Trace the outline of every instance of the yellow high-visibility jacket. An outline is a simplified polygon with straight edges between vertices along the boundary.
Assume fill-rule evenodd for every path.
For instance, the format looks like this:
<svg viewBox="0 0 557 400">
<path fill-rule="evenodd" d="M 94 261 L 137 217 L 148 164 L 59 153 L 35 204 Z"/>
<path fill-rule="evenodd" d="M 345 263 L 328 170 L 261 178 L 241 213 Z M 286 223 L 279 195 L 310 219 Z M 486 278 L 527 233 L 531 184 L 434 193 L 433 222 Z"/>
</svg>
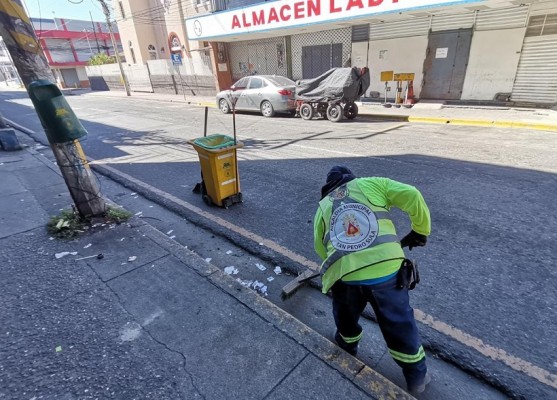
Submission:
<svg viewBox="0 0 557 400">
<path fill-rule="evenodd" d="M 429 210 L 421 194 L 415 187 L 386 178 L 378 177 L 357 178 L 335 189 L 320 201 L 314 219 L 314 248 L 323 261 L 321 269 L 324 294 L 340 279 L 344 281 L 363 281 L 385 277 L 393 274 L 398 271 L 405 256 L 397 237 L 395 227 L 391 219 L 389 211 L 393 206 L 399 208 L 408 214 L 412 224 L 412 230 L 426 236 L 430 235 L 431 225 Z"/>
</svg>

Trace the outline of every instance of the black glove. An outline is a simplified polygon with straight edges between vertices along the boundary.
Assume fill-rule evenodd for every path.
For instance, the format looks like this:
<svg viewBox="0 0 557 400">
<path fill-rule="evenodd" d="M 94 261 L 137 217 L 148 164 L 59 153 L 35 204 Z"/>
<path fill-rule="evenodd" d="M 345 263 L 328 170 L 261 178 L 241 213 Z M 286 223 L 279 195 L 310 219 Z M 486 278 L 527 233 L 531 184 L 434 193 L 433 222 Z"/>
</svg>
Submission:
<svg viewBox="0 0 557 400">
<path fill-rule="evenodd" d="M 404 237 L 401 241 L 401 245 L 403 248 L 408 246 L 410 251 L 414 247 L 418 247 L 425 246 L 427 241 L 427 236 L 418 233 L 412 230 L 411 232 Z"/>
</svg>

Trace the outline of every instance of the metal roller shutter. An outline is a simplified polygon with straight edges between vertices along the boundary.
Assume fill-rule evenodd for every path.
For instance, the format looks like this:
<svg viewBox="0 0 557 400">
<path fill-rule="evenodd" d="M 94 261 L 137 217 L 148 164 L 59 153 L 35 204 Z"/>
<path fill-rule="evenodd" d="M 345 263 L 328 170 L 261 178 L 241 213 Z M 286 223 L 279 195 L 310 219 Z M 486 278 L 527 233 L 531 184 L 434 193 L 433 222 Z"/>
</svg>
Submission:
<svg viewBox="0 0 557 400">
<path fill-rule="evenodd" d="M 236 42 L 230 44 L 229 50 L 233 79 L 237 80 L 245 76 L 257 74 L 262 75 L 275 75 L 288 76 L 286 53 L 286 46 L 284 37 L 277 37 L 268 39 Z"/>
<path fill-rule="evenodd" d="M 557 35 L 547 35 L 549 36 L 529 37 L 525 38 L 514 84 L 511 99 L 514 101 L 518 101 L 553 104 L 557 103 Z"/>
<path fill-rule="evenodd" d="M 476 20 L 475 30 L 495 30 L 502 29 L 517 28 L 526 26 L 528 14 L 528 7 L 522 6 L 499 10 L 490 10 L 478 12 Z"/>
<path fill-rule="evenodd" d="M 380 23 L 370 23 L 370 39 L 374 40 L 406 37 L 421 36 L 427 36 L 430 25 L 430 17 L 421 18 L 417 18 L 405 20 Z"/>
<path fill-rule="evenodd" d="M 339 62 L 340 65 L 335 65 L 337 60 L 329 60 L 327 69 L 331 68 L 332 66 L 344 66 L 349 64 L 352 48 L 352 28 L 339 29 L 310 33 L 293 35 L 291 38 L 292 50 L 292 75 L 294 80 L 306 78 L 312 78 L 315 76 L 304 76 L 304 67 L 303 63 L 304 53 L 304 48 L 328 45 L 330 48 L 330 54 L 333 55 L 339 53 L 339 57 L 343 58 Z"/>
</svg>

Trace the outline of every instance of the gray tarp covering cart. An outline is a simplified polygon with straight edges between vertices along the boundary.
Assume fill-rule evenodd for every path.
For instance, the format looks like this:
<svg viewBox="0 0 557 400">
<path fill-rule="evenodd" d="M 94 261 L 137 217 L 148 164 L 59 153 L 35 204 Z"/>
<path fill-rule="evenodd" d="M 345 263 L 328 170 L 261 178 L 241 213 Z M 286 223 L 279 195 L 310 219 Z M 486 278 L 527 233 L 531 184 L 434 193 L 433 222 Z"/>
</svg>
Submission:
<svg viewBox="0 0 557 400">
<path fill-rule="evenodd" d="M 348 119 L 352 119 L 356 117 L 358 113 L 358 106 L 353 102 L 363 95 L 370 85 L 369 68 L 333 68 L 318 77 L 311 79 L 301 80 L 296 82 L 296 94 L 297 108 L 299 113 L 302 118 L 308 120 L 314 117 L 327 117 L 330 121 L 337 122 L 344 116 Z"/>
</svg>

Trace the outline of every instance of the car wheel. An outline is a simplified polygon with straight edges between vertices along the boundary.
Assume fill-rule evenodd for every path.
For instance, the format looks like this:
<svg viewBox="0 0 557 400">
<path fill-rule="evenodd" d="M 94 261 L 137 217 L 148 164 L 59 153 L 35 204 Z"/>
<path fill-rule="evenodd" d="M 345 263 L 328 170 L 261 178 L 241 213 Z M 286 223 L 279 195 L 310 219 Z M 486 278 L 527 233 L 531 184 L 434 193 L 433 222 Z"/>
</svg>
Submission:
<svg viewBox="0 0 557 400">
<path fill-rule="evenodd" d="M 338 105 L 329 105 L 326 112 L 327 116 L 328 119 L 333 122 L 338 122 L 342 119 L 343 115 L 343 111 L 341 105 L 336 104 Z"/>
<path fill-rule="evenodd" d="M 353 119 L 357 117 L 358 113 L 358 107 L 355 103 L 351 103 L 347 105 L 344 111 L 344 116 L 348 119 Z"/>
<path fill-rule="evenodd" d="M 264 117 L 272 117 L 276 114 L 272 105 L 269 101 L 266 100 L 261 103 L 261 112 Z"/>
<path fill-rule="evenodd" d="M 312 105 L 307 103 L 303 103 L 305 104 L 302 104 L 299 111 L 302 118 L 302 119 L 306 120 L 310 120 L 313 118 L 314 114 L 314 109 Z"/>
<path fill-rule="evenodd" d="M 222 113 L 226 114 L 230 113 L 230 106 L 227 100 L 223 99 L 220 99 L 219 102 L 219 109 L 220 109 Z"/>
</svg>

